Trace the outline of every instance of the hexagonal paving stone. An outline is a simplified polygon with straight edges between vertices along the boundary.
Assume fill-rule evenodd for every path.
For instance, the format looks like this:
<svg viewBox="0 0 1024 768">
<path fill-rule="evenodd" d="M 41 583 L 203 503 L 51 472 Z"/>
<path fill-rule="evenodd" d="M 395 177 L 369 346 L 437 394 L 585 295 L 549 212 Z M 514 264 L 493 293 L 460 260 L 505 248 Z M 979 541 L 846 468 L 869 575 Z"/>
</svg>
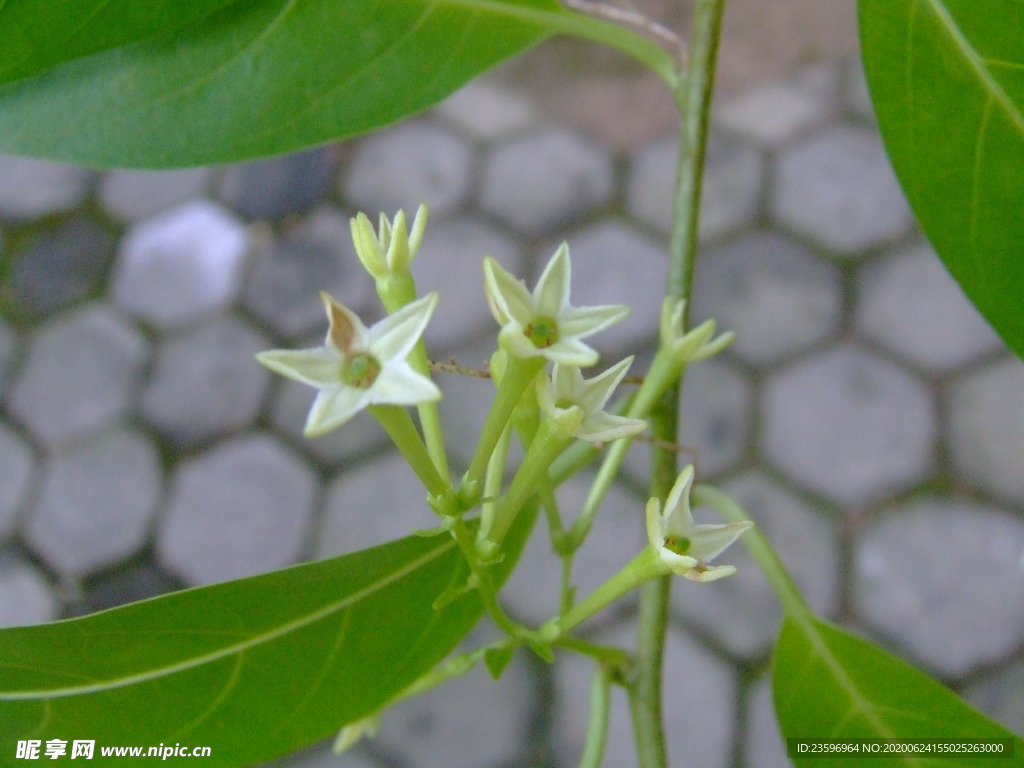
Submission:
<svg viewBox="0 0 1024 768">
<path fill-rule="evenodd" d="M 928 472 L 932 464 L 936 413 L 929 392 L 908 373 L 851 344 L 842 345 L 774 374 L 767 383 L 763 411 L 762 449 L 770 460 L 797 481 L 849 507 L 868 505 L 908 486 Z"/>
<path fill-rule="evenodd" d="M 302 212 L 314 205 L 328 193 L 332 182 L 334 149 L 320 147 L 305 151 L 260 161 L 228 166 L 219 183 L 219 197 L 236 212 L 249 219 L 276 219 Z"/>
<path fill-rule="evenodd" d="M 358 144 L 344 176 L 342 191 L 353 205 L 376 221 L 378 213 L 384 212 L 391 216 L 399 207 L 413 212 L 421 202 L 426 202 L 436 217 L 445 214 L 462 204 L 469 192 L 473 162 L 473 149 L 467 141 L 433 122 L 418 119 L 372 135 Z"/>
<path fill-rule="evenodd" d="M 31 450 L 19 436 L 0 423 L 0 540 L 11 532 L 30 491 L 35 468 L 35 460 Z"/>
<path fill-rule="evenodd" d="M 749 362 L 757 364 L 768 364 L 821 340 L 838 330 L 842 317 L 842 298 L 840 276 L 835 267 L 818 259 L 802 247 L 774 233 L 760 232 L 751 234 L 707 254 L 698 263 L 695 279 L 694 324 L 708 317 L 714 317 L 722 331 L 731 330 L 737 334 L 731 349 Z"/>
<path fill-rule="evenodd" d="M 966 699 L 991 717 L 1001 722 L 1008 728 L 1018 733 L 1024 732 L 1024 660 L 1019 660 L 995 672 L 987 675 L 967 688 L 963 693 Z"/>
<path fill-rule="evenodd" d="M 752 686 L 751 693 L 747 696 L 746 729 L 743 747 L 744 753 L 741 764 L 750 768 L 790 768 L 793 764 L 786 755 L 786 746 L 781 736 L 775 712 L 770 678 L 770 674 L 765 674 Z"/>
<path fill-rule="evenodd" d="M 395 754 L 408 768 L 492 768 L 520 764 L 516 757 L 528 749 L 526 738 L 531 711 L 529 666 L 519 656 L 499 681 L 494 681 L 482 666 L 427 693 L 405 701 L 383 712 L 378 740 L 388 753 Z"/>
<path fill-rule="evenodd" d="M 72 615 L 83 615 L 154 597 L 180 589 L 180 584 L 171 579 L 156 567 L 148 562 L 140 565 L 119 569 L 111 573 L 102 575 L 87 584 L 85 593 L 71 608 Z"/>
<path fill-rule="evenodd" d="M 264 401 L 270 378 L 269 372 L 255 360 L 255 355 L 270 348 L 271 343 L 237 318 L 227 317 L 209 323 L 162 343 L 157 350 L 154 367 L 140 401 L 141 414 L 163 435 L 179 445 L 193 444 L 248 425 L 253 421 Z"/>
<path fill-rule="evenodd" d="M 6 556 L 0 558 L 0 627 L 9 627 L 43 623 L 57 618 L 59 610 L 58 602 L 54 593 L 38 570 L 16 557 Z"/>
<path fill-rule="evenodd" d="M 149 355 L 148 345 L 138 332 L 113 311 L 103 306 L 88 306 L 59 317 L 38 330 L 29 348 L 27 357 L 10 389 L 8 403 L 11 412 L 42 442 L 51 444 L 98 429 L 126 413 L 132 404 L 139 374 Z"/>
<path fill-rule="evenodd" d="M 112 293 L 115 300 L 122 307 L 155 324 L 166 327 L 182 324 L 212 314 L 228 305 L 234 298 L 239 289 L 249 236 L 242 224 L 218 206 L 205 200 L 195 200 L 137 224 L 123 238 L 113 279 Z"/>
<path fill-rule="evenodd" d="M 577 590 L 577 599 L 583 599 L 620 570 L 646 546 L 644 508 L 646 501 L 616 485 L 612 487 L 598 511 L 590 534 L 574 559 L 573 583 Z M 538 625 L 557 614 L 558 608 L 561 560 L 553 553 L 544 521 L 540 520 L 521 557 L 520 561 L 501 593 L 502 600 L 516 616 L 533 625 Z M 565 527 L 570 526 L 577 517 L 586 499 L 592 478 L 588 475 L 578 475 L 558 489 L 559 510 Z M 594 619 L 597 623 L 609 617 L 605 615 Z"/>
<path fill-rule="evenodd" d="M 86 170 L 68 165 L 18 156 L 0 155 L 0 217 L 12 221 L 23 221 L 70 209 L 77 205 L 87 190 L 91 174 Z"/>
<path fill-rule="evenodd" d="M 746 510 L 769 539 L 815 613 L 827 616 L 836 609 L 840 563 L 837 527 L 822 514 L 801 501 L 759 472 L 750 472 L 728 482 L 723 488 Z M 684 621 L 693 622 L 720 641 L 731 653 L 742 656 L 754 656 L 768 651 L 779 626 L 780 610 L 772 589 L 763 573 L 742 545 L 734 545 L 716 560 L 737 566 L 737 575 L 708 585 L 696 585 L 681 581 L 672 591 L 675 610 Z M 695 507 L 695 517 L 700 521 L 721 522 L 713 512 Z"/>
<path fill-rule="evenodd" d="M 56 571 L 73 576 L 81 576 L 129 557 L 142 549 L 161 491 L 161 474 L 157 452 L 145 437 L 135 432 L 114 431 L 77 445 L 68 451 L 55 455 L 44 464 L 40 490 L 34 509 L 25 527 L 26 540 Z"/>
<path fill-rule="evenodd" d="M 33 316 L 40 316 L 57 310 L 87 295 L 96 289 L 112 258 L 115 240 L 111 234 L 92 219 L 82 216 L 75 216 L 54 229 L 40 233 L 17 257 L 11 276 L 10 285 L 14 300 L 23 311 Z"/>
<path fill-rule="evenodd" d="M 735 680 L 733 671 L 721 660 L 678 630 L 670 630 L 667 636 L 664 667 L 667 671 L 664 685 L 663 710 L 669 720 L 665 735 L 670 763 L 708 768 L 723 768 L 732 764 L 731 752 L 734 733 Z M 555 668 L 557 713 L 553 726 L 553 738 L 561 765 L 576 765 L 581 755 L 586 733 L 590 680 L 594 671 L 594 661 L 573 653 L 559 658 Z M 623 689 L 613 686 L 610 718 L 604 765 L 620 768 L 633 768 L 637 765 L 628 700 Z M 635 636 L 631 628 L 627 631 L 620 630 L 595 639 L 631 648 Z"/>
<path fill-rule="evenodd" d="M 174 473 L 165 516 L 157 537 L 157 554 L 160 562 L 192 585 L 245 577 L 289 565 L 302 556 L 318 489 L 317 477 L 295 454 L 267 435 L 254 435 L 229 440 L 179 466 Z"/>
<path fill-rule="evenodd" d="M 116 170 L 104 175 L 99 188 L 99 196 L 104 207 L 113 217 L 126 221 L 132 221 L 152 215 L 190 198 L 202 196 L 209 184 L 212 174 L 211 169 L 205 168 L 158 171 Z"/>
<path fill-rule="evenodd" d="M 1001 341 L 963 294 L 930 246 L 922 242 L 887 259 L 866 265 L 862 271 L 856 323 L 866 334 L 916 364 L 938 372 L 962 364 L 1001 347 Z"/>
<path fill-rule="evenodd" d="M 960 675 L 977 666 L 1001 660 L 1019 648 L 1024 639 L 1024 521 L 995 509 L 953 500 L 925 498 L 881 516 L 862 536 L 855 554 L 855 601 L 860 615 L 923 662 L 944 675 Z"/>
<path fill-rule="evenodd" d="M 511 133 L 519 132 L 537 122 L 538 116 L 528 99 L 511 89 L 486 78 L 482 78 L 470 82 L 438 105 L 436 112 L 472 136 L 484 140 L 492 140 Z"/>
<path fill-rule="evenodd" d="M 316 541 L 314 557 L 326 558 L 371 547 L 409 535 L 413 529 L 427 529 L 437 525 L 437 516 L 426 503 L 426 492 L 403 457 L 395 452 L 348 469 L 329 484 L 325 492 L 324 517 Z"/>
<path fill-rule="evenodd" d="M 611 157 L 605 151 L 576 134 L 551 127 L 495 148 L 486 162 L 480 203 L 484 209 L 528 234 L 538 234 L 570 222 L 589 209 L 605 204 L 613 193 L 614 173 Z"/>
<path fill-rule="evenodd" d="M 699 237 L 703 241 L 719 238 L 753 219 L 761 196 L 764 171 L 764 162 L 759 152 L 753 147 L 730 138 L 719 132 L 713 132 L 708 146 L 699 223 Z M 626 193 L 628 209 L 641 220 L 668 234 L 672 225 L 672 211 L 678 152 L 677 140 L 672 137 L 649 144 L 636 154 L 631 164 Z"/>
<path fill-rule="evenodd" d="M 360 313 L 372 293 L 373 280 L 363 269 L 356 256 L 351 240 L 348 217 L 331 207 L 324 207 L 313 213 L 279 239 L 262 244 L 254 253 L 253 266 L 244 294 L 245 305 L 280 334 L 292 338 L 326 330 L 327 318 L 319 292 L 327 290 L 338 302 Z"/>
<path fill-rule="evenodd" d="M 14 331 L 0 318 L 0 398 L 4 394 L 10 375 L 11 370 L 13 366 L 13 359 L 18 347 L 18 340 Z"/>
<path fill-rule="evenodd" d="M 273 426 L 283 434 L 289 437 L 301 448 L 327 464 L 339 464 L 354 457 L 363 456 L 388 443 L 388 438 L 376 420 L 368 412 L 361 412 L 339 429 L 319 437 L 308 438 L 303 435 L 303 429 L 317 390 L 307 385 L 291 380 L 281 379 L 277 382 L 278 390 L 271 407 L 271 418 Z"/>
<path fill-rule="evenodd" d="M 599 366 L 607 367 L 618 361 L 610 353 L 635 353 L 639 341 L 657 336 L 660 310 L 668 264 L 663 249 L 625 223 L 617 220 L 609 220 L 570 234 L 568 238 L 572 260 L 572 276 L 571 303 L 576 306 L 623 304 L 631 308 L 631 313 L 625 320 L 587 339 L 587 343 L 602 353 L 603 358 Z M 559 244 L 556 240 L 541 248 L 534 275 L 526 282 L 532 287 L 552 254 Z"/>
<path fill-rule="evenodd" d="M 909 229 L 912 219 L 903 194 L 893 174 L 877 135 L 865 129 L 840 125 L 785 152 L 777 158 L 771 208 L 779 221 L 841 255 L 852 255 L 898 237 Z"/>
<path fill-rule="evenodd" d="M 485 255 L 493 256 L 515 275 L 523 272 L 522 255 L 515 243 L 478 219 L 459 217 L 428 228 L 423 244 L 411 268 L 421 295 L 433 289 L 440 292 L 440 303 L 425 333 L 428 350 L 435 359 L 438 351 L 447 351 L 458 342 L 479 334 L 486 329 L 497 331 L 497 326 L 487 306 L 483 283 L 482 260 Z"/>
<path fill-rule="evenodd" d="M 986 490 L 1018 502 L 1024 502 L 1024 475 L 1021 471 L 1020 457 L 1024 454 L 1024 410 L 1021 406 L 1021 394 L 1024 390 L 1024 367 L 1018 359 L 1007 357 L 964 376 L 955 382 L 949 393 L 950 417 L 950 445 L 954 462 L 959 471 Z"/>
<path fill-rule="evenodd" d="M 861 57 L 857 56 L 847 62 L 844 86 L 844 100 L 847 107 L 855 114 L 871 122 L 875 121 L 874 110 L 863 69 Z"/>
</svg>

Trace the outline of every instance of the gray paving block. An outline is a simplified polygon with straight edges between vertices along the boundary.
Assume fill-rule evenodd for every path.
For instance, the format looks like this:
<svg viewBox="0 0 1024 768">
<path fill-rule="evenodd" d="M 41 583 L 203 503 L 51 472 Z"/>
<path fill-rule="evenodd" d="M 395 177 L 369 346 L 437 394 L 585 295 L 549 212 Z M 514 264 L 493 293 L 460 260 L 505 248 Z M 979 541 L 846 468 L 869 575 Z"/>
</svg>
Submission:
<svg viewBox="0 0 1024 768">
<path fill-rule="evenodd" d="M 210 168 L 191 168 L 164 171 L 116 170 L 104 174 L 99 186 L 99 196 L 104 208 L 112 217 L 125 221 L 134 221 L 154 214 L 190 198 L 202 196 L 206 191 L 213 175 Z"/>
<path fill-rule="evenodd" d="M 76 215 L 53 229 L 37 235 L 17 257 L 11 273 L 10 286 L 12 297 L 21 310 L 30 315 L 38 317 L 62 308 L 96 290 L 112 259 L 115 241 L 111 234 L 92 219 L 81 215 Z"/>
<path fill-rule="evenodd" d="M 922 243 L 899 252 L 889 258 L 864 265 L 860 277 L 860 298 L 857 305 L 856 324 L 864 333 L 926 370 L 940 372 L 971 361 L 1002 346 L 1000 339 L 966 298 L 930 246 Z"/>
<path fill-rule="evenodd" d="M 162 483 L 158 454 L 147 438 L 137 432 L 119 431 L 105 433 L 49 458 L 43 467 L 40 489 L 35 506 L 25 526 L 25 539 L 58 573 L 79 577 L 126 559 L 142 550 L 161 493 Z"/>
<path fill-rule="evenodd" d="M 180 585 L 149 562 L 141 564 L 129 566 L 91 580 L 82 596 L 71 608 L 71 615 L 83 615 L 158 596 L 180 589 Z"/>
<path fill-rule="evenodd" d="M 34 437 L 49 445 L 96 430 L 126 414 L 132 405 L 140 372 L 149 357 L 149 348 L 142 336 L 115 312 L 104 306 L 90 305 L 60 316 L 38 329 L 31 341 L 26 358 L 12 383 L 8 396 L 8 406 L 11 413 L 27 426 Z"/>
<path fill-rule="evenodd" d="M 667 258 L 661 245 L 642 235 L 625 222 L 617 219 L 609 219 L 570 234 L 567 238 L 572 258 L 572 278 L 571 303 L 575 306 L 622 304 L 631 307 L 631 313 L 625 320 L 585 340 L 602 354 L 602 360 L 598 365 L 606 368 L 619 360 L 623 355 L 637 353 L 639 341 L 657 337 L 660 310 L 668 268 Z M 541 270 L 561 241 L 549 241 L 541 250 L 535 273 L 527 283 L 535 286 Z"/>
<path fill-rule="evenodd" d="M 231 439 L 179 465 L 174 472 L 165 514 L 157 536 L 157 555 L 159 562 L 192 585 L 240 578 L 287 566 L 303 556 L 319 485 L 314 472 L 294 453 L 269 436 L 258 434 Z"/>
<path fill-rule="evenodd" d="M 838 269 L 833 265 L 823 262 L 801 246 L 775 233 L 755 232 L 708 253 L 698 261 L 696 270 L 693 324 L 713 316 L 722 331 L 733 330 L 737 335 L 730 349 L 748 362 L 761 365 L 778 362 L 782 358 L 820 341 L 837 331 L 842 321 L 842 286 Z"/>
<path fill-rule="evenodd" d="M 364 212 L 375 222 L 380 211 L 391 215 L 397 210 L 415 211 L 421 201 L 428 204 L 434 216 L 439 217 L 459 207 L 469 194 L 475 154 L 469 141 L 431 121 L 419 120 L 404 123 L 373 135 L 358 144 L 343 176 L 342 192 L 353 206 Z"/>
<path fill-rule="evenodd" d="M 712 359 L 693 364 L 686 372 L 679 421 L 679 465 L 695 464 L 702 478 L 714 477 L 729 471 L 742 461 L 750 451 L 753 414 L 753 388 L 741 371 L 726 359 Z M 636 441 L 627 455 L 623 470 L 642 487 L 647 487 L 650 479 L 651 442 Z M 640 374 L 648 366 L 637 363 L 636 370 Z"/>
<path fill-rule="evenodd" d="M 408 768 L 491 768 L 521 764 L 515 757 L 526 751 L 526 732 L 531 713 L 529 668 L 519 657 L 498 681 L 494 681 L 484 668 L 480 667 L 425 694 L 403 702 L 383 713 L 378 739 L 387 753 L 396 755 Z"/>
<path fill-rule="evenodd" d="M 760 154 L 753 146 L 733 139 L 719 132 L 713 132 L 708 147 L 698 231 L 701 242 L 721 237 L 749 222 L 755 215 L 762 191 L 765 164 Z M 669 137 L 652 143 L 640 149 L 631 162 L 626 191 L 627 207 L 637 218 L 667 234 L 671 229 L 678 150 L 676 137 Z"/>
<path fill-rule="evenodd" d="M 663 708 L 668 724 L 665 735 L 671 764 L 700 766 L 704 768 L 723 768 L 732 764 L 731 753 L 735 727 L 733 714 L 736 694 L 734 674 L 727 664 L 678 630 L 670 630 L 666 638 Z M 590 680 L 594 670 L 593 660 L 577 655 L 559 654 L 556 666 L 556 710 L 553 738 L 561 766 L 577 765 L 582 752 L 587 723 Z M 610 719 L 604 765 L 619 768 L 633 768 L 637 765 L 628 700 L 623 688 L 613 687 Z M 631 648 L 634 639 L 632 628 L 595 638 L 599 641 Z"/>
<path fill-rule="evenodd" d="M 271 347 L 271 343 L 238 318 L 224 317 L 165 340 L 157 347 L 154 365 L 140 400 L 140 412 L 165 437 L 179 445 L 190 445 L 250 425 L 264 403 L 270 379 L 270 373 L 254 359 L 256 354 Z"/>
<path fill-rule="evenodd" d="M 337 476 L 326 488 L 323 518 L 316 539 L 314 554 L 315 558 L 327 558 L 375 546 L 409 535 L 413 529 L 428 529 L 438 525 L 438 518 L 426 503 L 426 492 L 402 456 L 394 453 L 352 467 Z"/>
<path fill-rule="evenodd" d="M 855 114 L 871 122 L 875 122 L 874 110 L 863 69 L 861 60 L 859 56 L 851 59 L 845 67 L 844 80 L 844 91 L 843 96 L 846 107 Z"/>
<path fill-rule="evenodd" d="M 913 218 L 877 135 L 866 129 L 843 125 L 832 128 L 780 154 L 776 160 L 774 172 L 775 179 L 770 201 L 772 213 L 782 224 L 812 239 L 836 254 L 850 256 L 899 237 L 909 230 Z"/>
<path fill-rule="evenodd" d="M 304 212 L 328 194 L 332 183 L 334 150 L 325 146 L 306 151 L 254 162 L 229 166 L 224 172 L 218 186 L 218 197 L 236 212 L 249 219 L 277 219 Z"/>
<path fill-rule="evenodd" d="M 964 691 L 965 698 L 976 707 L 1017 733 L 1024 732 L 1024 660 L 1019 660 L 989 674 L 972 684 Z"/>
<path fill-rule="evenodd" d="M 0 155 L 0 218 L 15 222 L 26 221 L 73 208 L 82 200 L 89 186 L 91 175 L 88 171 L 77 167 L 24 157 L 7 155 Z"/>
<path fill-rule="evenodd" d="M 473 137 L 485 141 L 491 141 L 512 133 L 520 132 L 538 122 L 539 117 L 528 99 L 510 88 L 497 83 L 493 79 L 479 78 L 464 86 L 438 105 L 436 112 Z"/>
<path fill-rule="evenodd" d="M 388 438 L 376 420 L 367 412 L 361 412 L 339 429 L 317 438 L 308 438 L 303 435 L 303 430 L 309 411 L 317 392 L 313 387 L 291 380 L 281 379 L 277 381 L 278 389 L 272 400 L 271 411 L 271 421 L 274 428 L 321 461 L 330 465 L 340 464 L 354 457 L 362 456 L 389 443 Z"/>
<path fill-rule="evenodd" d="M 59 604 L 53 591 L 41 573 L 31 565 L 14 556 L 5 556 L 0 561 L 0 627 L 9 627 L 44 623 L 58 618 Z"/>
<path fill-rule="evenodd" d="M 745 720 L 746 724 L 743 746 L 743 761 L 739 764 L 753 768 L 790 768 L 793 764 L 786 754 L 786 747 L 780 733 L 774 706 L 770 675 L 765 673 L 752 686 L 746 700 Z"/>
<path fill-rule="evenodd" d="M 933 670 L 948 677 L 963 674 L 978 666 L 998 662 L 1017 652 L 1024 638 L 1024 521 L 997 509 L 951 499 L 923 498 L 881 515 L 856 543 L 854 559 L 854 600 L 860 616 Z"/>
<path fill-rule="evenodd" d="M 218 206 L 206 200 L 194 200 L 135 224 L 122 239 L 112 283 L 112 295 L 117 304 L 143 319 L 163 327 L 180 325 L 215 313 L 231 303 L 239 290 L 249 238 L 246 228 L 231 215 Z"/>
<path fill-rule="evenodd" d="M 745 509 L 770 541 L 814 611 L 826 617 L 837 609 L 840 568 L 837 531 L 834 523 L 761 473 L 754 470 L 731 480 L 722 488 Z M 682 580 L 672 589 L 673 603 L 677 616 L 709 633 L 734 655 L 755 657 L 769 651 L 778 629 L 781 614 L 771 586 L 744 546 L 738 543 L 725 552 L 715 561 L 737 566 L 737 575 L 709 584 L 695 584 Z M 697 522 L 722 522 L 714 512 L 695 508 Z"/>
<path fill-rule="evenodd" d="M 583 599 L 617 573 L 647 545 L 644 512 L 646 501 L 618 486 L 613 486 L 600 507 L 590 534 L 574 559 L 573 583 L 577 590 L 577 599 Z M 514 614 L 531 625 L 538 625 L 558 614 L 562 562 L 552 551 L 547 527 L 542 514 L 516 568 L 501 593 L 502 600 Z M 559 510 L 565 526 L 570 527 L 585 502 L 592 478 L 588 475 L 578 475 L 558 489 Z"/>
<path fill-rule="evenodd" d="M 17 434 L 0 423 L 0 541 L 10 534 L 28 498 L 35 472 L 35 459 L 31 449 Z"/>
<path fill-rule="evenodd" d="M 1024 409 L 1021 405 L 1021 394 L 1024 390 L 1024 366 L 1015 358 L 1007 357 L 962 376 L 953 383 L 949 393 L 950 445 L 954 463 L 958 471 L 987 491 L 1024 504 L 1024 474 L 1021 470 L 1021 457 L 1024 453 Z"/>
<path fill-rule="evenodd" d="M 479 219 L 468 217 L 458 217 L 429 227 L 418 255 L 411 266 L 421 296 L 434 289 L 440 292 L 440 303 L 425 332 L 428 351 L 436 359 L 438 353 L 450 350 L 459 342 L 490 329 L 498 331 L 485 299 L 482 263 L 484 255 L 492 256 L 514 274 L 523 274 L 523 262 L 519 245 Z"/>
<path fill-rule="evenodd" d="M 575 221 L 586 211 L 604 204 L 610 199 L 614 185 L 614 169 L 609 153 L 578 134 L 559 128 L 546 128 L 531 135 L 515 139 L 493 149 L 485 162 L 480 204 L 485 210 L 527 234 L 536 235 Z"/>
<path fill-rule="evenodd" d="M 767 458 L 799 483 L 851 508 L 871 504 L 918 481 L 932 468 L 936 424 L 935 405 L 927 388 L 905 371 L 851 344 L 846 343 L 775 373 L 769 380 L 764 394 L 762 448 Z"/>
<path fill-rule="evenodd" d="M 16 333 L 0 318 L 0 398 L 4 395 L 9 380 L 12 372 L 14 359 L 19 347 L 19 340 Z"/>
<path fill-rule="evenodd" d="M 319 291 L 327 291 L 339 302 L 355 311 L 362 311 L 373 293 L 373 281 L 359 263 L 352 245 L 348 217 L 336 209 L 326 206 L 317 210 L 279 238 L 263 241 L 253 254 L 253 264 L 244 294 L 243 302 L 255 315 L 266 322 L 281 335 L 292 338 L 326 330 L 327 319 Z"/>
</svg>

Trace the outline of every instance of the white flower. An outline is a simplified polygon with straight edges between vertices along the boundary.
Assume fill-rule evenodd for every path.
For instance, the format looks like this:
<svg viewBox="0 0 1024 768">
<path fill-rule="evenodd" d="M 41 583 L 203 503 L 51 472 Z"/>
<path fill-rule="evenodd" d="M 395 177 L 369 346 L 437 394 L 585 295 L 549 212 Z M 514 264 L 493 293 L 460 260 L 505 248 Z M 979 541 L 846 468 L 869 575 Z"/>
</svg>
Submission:
<svg viewBox="0 0 1024 768">
<path fill-rule="evenodd" d="M 569 294 L 571 270 L 568 245 L 563 243 L 549 261 L 532 293 L 518 280 L 501 267 L 495 259 L 488 257 L 484 260 L 485 292 L 492 313 L 501 327 L 499 340 L 509 353 L 520 358 L 541 356 L 566 365 L 589 366 L 597 363 L 598 353 L 580 340 L 623 320 L 629 308 L 619 305 L 575 308 L 569 304 Z"/>
<path fill-rule="evenodd" d="M 663 514 L 659 502 L 655 497 L 649 500 L 646 510 L 647 533 L 650 545 L 670 571 L 695 581 L 708 582 L 734 574 L 736 570 L 733 565 L 711 566 L 707 563 L 728 547 L 743 533 L 753 526 L 752 522 L 746 521 L 723 524 L 695 524 L 690 509 L 689 496 L 694 477 L 693 466 L 688 466 L 681 472 L 668 496 Z"/>
<path fill-rule="evenodd" d="M 323 346 L 305 350 L 273 350 L 257 354 L 257 360 L 272 371 L 320 389 L 310 411 L 303 432 L 309 437 L 321 435 L 345 423 L 364 407 L 377 404 L 412 405 L 441 399 L 441 392 L 432 381 L 412 369 L 405 359 L 421 336 L 437 304 L 438 295 L 434 292 L 406 306 L 367 329 L 357 316 L 325 293 L 320 293 L 331 323 Z"/>
<path fill-rule="evenodd" d="M 686 304 L 685 299 L 674 302 L 666 297 L 663 303 L 660 324 L 660 336 L 662 347 L 670 351 L 674 360 L 681 365 L 711 357 L 732 343 L 736 335 L 731 331 L 727 332 L 712 340 L 716 327 L 715 321 L 711 319 L 707 320 L 688 332 L 684 330 L 684 316 Z"/>
<path fill-rule="evenodd" d="M 368 217 L 362 212 L 350 221 L 350 228 L 357 255 L 366 269 L 374 278 L 379 279 L 398 272 L 405 272 L 419 249 L 427 222 L 428 212 L 427 206 L 421 203 L 414 219 L 411 233 L 407 232 L 405 212 L 401 210 L 397 212 L 392 223 L 382 212 L 379 218 L 379 232 L 375 233 Z"/>
<path fill-rule="evenodd" d="M 542 411 L 562 426 L 569 435 L 591 442 L 604 442 L 636 434 L 647 428 L 644 421 L 607 414 L 603 408 L 626 373 L 634 358 L 630 357 L 590 380 L 584 380 L 579 366 L 554 364 L 550 383 L 545 376 L 539 379 L 539 400 Z"/>
</svg>

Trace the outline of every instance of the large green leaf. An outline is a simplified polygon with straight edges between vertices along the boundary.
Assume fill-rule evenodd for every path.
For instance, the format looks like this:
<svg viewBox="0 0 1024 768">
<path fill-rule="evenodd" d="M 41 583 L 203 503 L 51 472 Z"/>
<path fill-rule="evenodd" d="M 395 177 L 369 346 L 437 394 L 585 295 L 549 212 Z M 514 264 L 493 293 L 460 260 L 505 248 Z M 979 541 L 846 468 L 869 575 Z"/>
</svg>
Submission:
<svg viewBox="0 0 1024 768">
<path fill-rule="evenodd" d="M 95 166 L 161 167 L 230 162 L 294 150 L 375 128 L 430 106 L 493 65 L 541 40 L 564 13 L 554 0 L 253 0 L 233 5 L 187 29 L 59 65 L 41 75 L 0 87 L 0 152 L 41 156 Z"/>
<path fill-rule="evenodd" d="M 1024 314 L 1021 309 L 1024 281 L 1024 10 L 1024 0 L 859 0 L 861 45 L 866 73 L 883 137 L 896 173 L 926 234 L 968 296 L 1013 350 L 1024 357 Z"/>
<path fill-rule="evenodd" d="M 59 63 L 163 33 L 168 33 L 212 13 L 236 0 L 125 0 L 7 0 L 0 3 L 0 83 L 33 75 Z"/>
<path fill-rule="evenodd" d="M 919 670 L 871 644 L 827 622 L 806 614 L 785 619 L 774 654 L 773 684 L 776 713 L 784 737 L 810 739 L 874 739 L 897 740 L 933 738 L 938 739 L 1015 739 L 1015 760 L 996 760 L 996 764 L 1019 765 L 1024 761 L 1024 741 L 974 709 Z M 977 759 L 945 754 L 940 757 L 907 756 L 878 759 L 839 757 L 799 760 L 799 766 L 862 766 L 869 765 L 949 768 L 979 764 Z"/>
<path fill-rule="evenodd" d="M 274 757 L 327 736 L 344 724 L 374 712 L 439 662 L 467 634 L 483 612 L 478 596 L 472 592 L 436 611 L 431 603 L 445 591 L 463 584 L 467 576 L 463 557 L 449 537 L 425 539 L 413 537 L 326 561 L 315 562 L 248 579 L 184 591 L 73 620 L 0 631 L 0 763 L 13 757 L 17 739 L 95 739 L 98 759 L 100 746 L 164 745 L 211 746 L 212 756 L 201 761 L 208 766 L 244 766 Z M 509 540 L 509 557 L 496 568 L 496 577 L 504 580 L 535 517 L 535 506 L 518 521 Z"/>
</svg>

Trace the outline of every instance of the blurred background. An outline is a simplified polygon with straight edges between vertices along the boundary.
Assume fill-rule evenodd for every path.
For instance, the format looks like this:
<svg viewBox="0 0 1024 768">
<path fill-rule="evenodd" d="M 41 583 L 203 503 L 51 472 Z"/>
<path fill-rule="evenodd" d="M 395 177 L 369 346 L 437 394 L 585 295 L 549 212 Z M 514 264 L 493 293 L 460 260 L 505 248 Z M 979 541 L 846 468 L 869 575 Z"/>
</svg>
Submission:
<svg viewBox="0 0 1024 768">
<path fill-rule="evenodd" d="M 531 283 L 562 239 L 573 250 L 573 303 L 626 303 L 636 308 L 629 320 L 598 339 L 604 366 L 637 352 L 636 373 L 650 357 L 666 266 L 676 115 L 660 84 L 611 51 L 555 39 L 468 86 L 432 111 L 371 136 L 259 163 L 159 173 L 97 171 L 0 156 L 0 625 L 32 623 L 81 614 L 191 585 L 239 577 L 369 546 L 433 524 L 416 480 L 366 416 L 313 442 L 300 435 L 313 390 L 271 376 L 252 360 L 260 349 L 321 344 L 325 323 L 317 292 L 323 288 L 371 322 L 382 315 L 370 280 L 353 256 L 348 218 L 429 203 L 431 223 L 414 269 L 421 291 L 440 290 L 441 303 L 427 335 L 433 359 L 480 367 L 493 349 L 495 328 L 483 298 L 480 259 L 488 253 Z M 1012 728 L 1024 731 L 1024 371 L 969 305 L 917 231 L 880 145 L 856 54 L 855 5 L 837 0 L 732 0 L 727 15 L 701 222 L 694 319 L 712 317 L 739 336 L 727 353 L 688 372 L 680 441 L 695 454 L 701 475 L 735 495 L 767 532 L 814 607 L 929 671 Z M 675 584 L 666 694 L 670 750 L 682 764 L 705 767 L 787 765 L 772 713 L 766 672 L 779 610 L 766 583 L 740 546 L 723 558 L 740 566 L 739 576 L 716 584 Z M 386 713 L 380 737 L 337 759 L 318 747 L 274 765 L 412 768 L 575 765 L 584 737 L 589 662 L 571 657 L 552 668 L 523 653 L 498 684 L 480 671 Z M 576 580 L 582 594 L 596 587 L 643 547 L 647 446 L 639 442 L 577 562 Z M 438 374 L 453 470 L 464 470 L 491 395 L 487 380 Z M 503 596 L 510 611 L 526 623 L 544 621 L 556 607 L 557 563 L 538 534 Z M 587 624 L 591 637 L 631 644 L 634 602 Z M 617 698 L 606 765 L 633 765 L 626 700 Z M 676 30 L 686 22 L 684 4 L 653 0 L 640 6 Z M 564 487 L 562 510 L 577 509 L 587 489 L 585 476 Z"/>
</svg>

